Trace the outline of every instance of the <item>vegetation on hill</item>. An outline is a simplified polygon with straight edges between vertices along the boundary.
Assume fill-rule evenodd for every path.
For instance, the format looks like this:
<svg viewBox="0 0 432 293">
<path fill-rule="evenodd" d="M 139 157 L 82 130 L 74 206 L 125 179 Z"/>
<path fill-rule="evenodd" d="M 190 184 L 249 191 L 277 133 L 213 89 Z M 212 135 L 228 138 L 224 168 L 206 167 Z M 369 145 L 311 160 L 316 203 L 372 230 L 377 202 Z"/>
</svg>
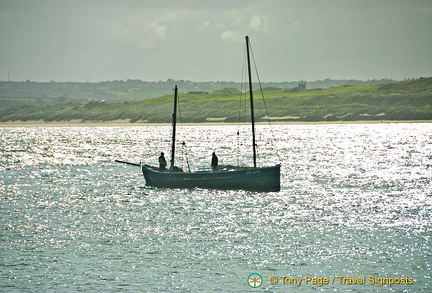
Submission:
<svg viewBox="0 0 432 293">
<path fill-rule="evenodd" d="M 195 82 L 182 80 L 176 81 L 169 79 L 167 81 L 149 82 L 130 79 L 126 81 L 110 81 L 95 83 L 59 82 L 37 82 L 27 81 L 23 82 L 7 81 L 0 81 L 0 111 L 5 110 L 13 106 L 19 106 L 23 105 L 38 106 L 53 105 L 58 103 L 73 102 L 106 101 L 110 103 L 114 102 L 135 101 L 159 97 L 166 94 L 168 89 L 176 83 L 182 92 L 207 92 L 227 88 L 242 89 L 242 83 L 221 81 L 215 82 Z M 347 85 L 383 85 L 395 82 L 388 79 L 361 81 L 359 80 L 334 80 L 326 79 L 309 82 L 307 84 L 308 89 L 319 88 L 326 88 Z M 297 86 L 297 82 L 264 82 L 261 87 L 294 88 Z M 256 84 L 253 85 L 258 88 Z"/>
<path fill-rule="evenodd" d="M 273 87 L 264 88 L 265 104 L 261 98 L 261 90 L 255 90 L 255 112 L 256 120 L 260 121 L 269 119 L 275 121 L 343 121 L 366 120 L 432 120 L 432 78 L 421 78 L 421 79 L 390 84 L 334 87 L 326 89 L 318 89 L 304 90 L 297 88 L 284 89 Z M 10 108 L 0 112 L 0 121 L 34 120 L 55 121 L 68 121 L 72 120 L 93 121 L 129 120 L 133 122 L 166 123 L 171 121 L 173 97 L 169 94 L 158 98 L 135 101 L 130 101 L 111 103 L 100 101 L 91 101 L 86 103 L 68 102 L 42 106 L 24 105 Z M 233 122 L 249 120 L 247 96 L 233 87 L 220 90 L 208 91 L 196 91 L 180 94 L 179 115 L 182 122 L 203 122 L 216 121 Z"/>
</svg>

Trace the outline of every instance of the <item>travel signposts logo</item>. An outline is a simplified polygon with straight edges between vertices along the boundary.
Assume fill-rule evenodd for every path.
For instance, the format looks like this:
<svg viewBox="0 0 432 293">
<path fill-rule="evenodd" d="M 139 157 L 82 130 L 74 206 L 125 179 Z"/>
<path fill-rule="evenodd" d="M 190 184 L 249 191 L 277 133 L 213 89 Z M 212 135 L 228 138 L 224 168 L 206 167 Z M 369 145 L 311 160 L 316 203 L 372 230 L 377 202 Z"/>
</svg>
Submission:
<svg viewBox="0 0 432 293">
<path fill-rule="evenodd" d="M 257 274 L 258 273 L 254 273 L 250 275 L 249 275 L 248 279 L 248 283 L 250 287 L 255 288 L 257 288 L 261 286 L 262 284 L 262 279 L 261 275 Z"/>
</svg>

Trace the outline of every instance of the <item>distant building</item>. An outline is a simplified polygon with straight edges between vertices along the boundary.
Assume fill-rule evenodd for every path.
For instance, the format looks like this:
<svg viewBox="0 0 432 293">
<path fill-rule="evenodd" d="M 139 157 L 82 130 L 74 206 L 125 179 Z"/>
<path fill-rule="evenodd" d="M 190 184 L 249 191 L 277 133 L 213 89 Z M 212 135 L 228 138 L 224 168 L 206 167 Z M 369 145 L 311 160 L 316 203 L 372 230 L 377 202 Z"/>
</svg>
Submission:
<svg viewBox="0 0 432 293">
<path fill-rule="evenodd" d="M 299 89 L 306 90 L 306 81 L 299 81 L 298 83 L 298 87 Z"/>
</svg>

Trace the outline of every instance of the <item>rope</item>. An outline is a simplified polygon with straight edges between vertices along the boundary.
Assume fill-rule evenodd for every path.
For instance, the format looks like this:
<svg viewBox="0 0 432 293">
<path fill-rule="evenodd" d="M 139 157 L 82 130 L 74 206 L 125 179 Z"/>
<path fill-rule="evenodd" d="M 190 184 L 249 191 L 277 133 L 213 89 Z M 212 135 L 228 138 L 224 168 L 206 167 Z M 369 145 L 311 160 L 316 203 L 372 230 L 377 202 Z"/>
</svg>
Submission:
<svg viewBox="0 0 432 293">
<path fill-rule="evenodd" d="M 182 148 L 183 156 L 185 159 L 188 169 L 189 173 L 191 172 L 190 166 L 188 158 L 188 154 L 185 142 L 183 140 L 182 145 L 183 147 Z"/>
<path fill-rule="evenodd" d="M 259 86 L 264 106 L 268 124 L 269 124 L 271 136 L 271 138 L 270 140 L 274 150 L 276 150 L 276 154 L 279 160 L 280 161 L 281 161 L 281 157 L 275 144 L 273 138 L 276 136 L 273 134 L 273 130 L 266 102 L 264 95 L 263 90 L 260 79 L 255 60 L 254 56 L 250 42 L 249 41 L 249 45 L 253 63 Z"/>
<path fill-rule="evenodd" d="M 240 131 L 240 125 L 241 121 L 246 121 L 246 109 L 247 105 L 246 98 L 247 100 L 246 93 L 246 81 L 245 83 L 246 77 L 246 57 L 245 57 L 247 53 L 246 50 L 246 44 L 244 47 L 244 51 L 242 69 L 242 75 L 241 82 L 240 95 L 238 111 L 237 128 L 237 154 L 236 158 L 238 167 L 240 164 L 239 160 L 241 153 Z M 245 102 L 243 104 L 242 102 L 244 98 Z"/>
<path fill-rule="evenodd" d="M 187 161 L 186 162 L 187 168 L 188 166 L 188 171 L 191 172 L 190 166 L 188 158 L 188 153 L 185 141 L 183 141 L 182 144 L 182 152 L 183 160 Z M 178 97 L 177 102 L 177 107 L 179 119 L 180 126 L 183 128 L 183 124 L 180 105 L 180 100 Z"/>
</svg>

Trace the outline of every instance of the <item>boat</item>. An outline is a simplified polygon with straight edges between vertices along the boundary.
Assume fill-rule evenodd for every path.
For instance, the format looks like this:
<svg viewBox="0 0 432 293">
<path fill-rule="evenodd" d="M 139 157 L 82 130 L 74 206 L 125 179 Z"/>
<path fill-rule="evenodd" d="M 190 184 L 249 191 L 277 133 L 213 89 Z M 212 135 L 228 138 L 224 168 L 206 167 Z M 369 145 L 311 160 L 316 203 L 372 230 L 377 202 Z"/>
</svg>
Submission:
<svg viewBox="0 0 432 293">
<path fill-rule="evenodd" d="M 204 171 L 186 172 L 175 166 L 176 127 L 177 109 L 178 89 L 176 84 L 174 91 L 174 109 L 172 119 L 171 163 L 169 168 L 165 170 L 159 170 L 159 168 L 141 163 L 141 169 L 147 185 L 159 188 L 197 188 L 223 190 L 243 190 L 252 191 L 275 192 L 280 191 L 280 164 L 267 167 L 257 167 L 257 161 L 255 135 L 255 125 L 251 71 L 250 58 L 249 38 L 246 36 L 247 61 L 248 69 L 251 116 L 252 136 L 253 167 L 236 167 L 232 166 L 210 171 Z"/>
</svg>

